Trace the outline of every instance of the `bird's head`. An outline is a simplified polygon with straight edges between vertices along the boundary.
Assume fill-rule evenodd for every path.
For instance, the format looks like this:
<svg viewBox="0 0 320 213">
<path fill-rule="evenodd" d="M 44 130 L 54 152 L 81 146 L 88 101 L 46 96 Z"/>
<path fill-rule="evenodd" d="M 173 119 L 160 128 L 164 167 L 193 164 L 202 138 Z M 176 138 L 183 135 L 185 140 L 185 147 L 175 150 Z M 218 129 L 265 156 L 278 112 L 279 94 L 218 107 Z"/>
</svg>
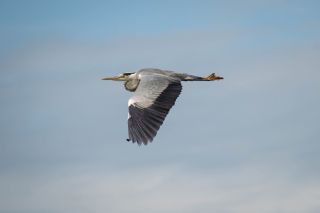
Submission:
<svg viewBox="0 0 320 213">
<path fill-rule="evenodd" d="M 101 79 L 103 80 L 107 80 L 122 81 L 127 81 L 129 78 L 131 74 L 135 74 L 133 73 L 123 73 L 117 76 L 111 77 L 105 77 Z"/>
</svg>

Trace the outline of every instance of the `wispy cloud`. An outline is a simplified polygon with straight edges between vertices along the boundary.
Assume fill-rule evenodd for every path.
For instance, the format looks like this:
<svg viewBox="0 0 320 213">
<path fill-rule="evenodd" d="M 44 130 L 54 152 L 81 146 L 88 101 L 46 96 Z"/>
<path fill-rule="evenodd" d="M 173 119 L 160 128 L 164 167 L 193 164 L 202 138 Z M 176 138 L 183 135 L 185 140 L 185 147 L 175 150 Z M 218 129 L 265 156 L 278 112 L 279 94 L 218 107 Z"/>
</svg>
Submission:
<svg viewBox="0 0 320 213">
<path fill-rule="evenodd" d="M 57 171 L 47 174 L 43 174 L 37 177 L 31 176 L 1 176 L 1 192 L 1 204 L 3 211 L 23 212 L 64 212 L 68 211 L 87 212 L 145 212 L 149 211 L 156 212 L 210 212 L 214 211 L 225 212 L 279 212 L 304 212 L 309 213 L 316 212 L 320 207 L 318 201 L 320 186 L 318 182 L 303 182 L 293 181 L 279 174 L 277 170 L 267 170 L 263 173 L 255 168 L 246 168 L 231 170 L 219 173 L 204 173 L 187 170 L 176 166 L 164 166 L 154 168 L 132 169 L 120 171 L 109 170 L 97 172 L 87 171 Z"/>
</svg>

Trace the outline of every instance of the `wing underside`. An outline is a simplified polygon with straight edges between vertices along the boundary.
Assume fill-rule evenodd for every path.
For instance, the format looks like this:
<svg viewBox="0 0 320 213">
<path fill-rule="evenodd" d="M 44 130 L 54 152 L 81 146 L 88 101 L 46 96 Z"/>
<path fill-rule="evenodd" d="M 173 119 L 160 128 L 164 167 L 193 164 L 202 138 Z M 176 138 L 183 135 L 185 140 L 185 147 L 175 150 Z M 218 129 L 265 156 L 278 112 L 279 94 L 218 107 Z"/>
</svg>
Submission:
<svg viewBox="0 0 320 213">
<path fill-rule="evenodd" d="M 181 84 L 179 80 L 165 77 L 160 76 L 162 77 L 141 79 L 140 84 L 137 89 L 133 97 L 129 101 L 129 108 L 128 129 L 129 137 L 128 141 L 137 142 L 138 144 L 151 142 L 156 135 L 165 118 L 174 104 L 177 98 L 181 92 L 182 88 Z"/>
</svg>

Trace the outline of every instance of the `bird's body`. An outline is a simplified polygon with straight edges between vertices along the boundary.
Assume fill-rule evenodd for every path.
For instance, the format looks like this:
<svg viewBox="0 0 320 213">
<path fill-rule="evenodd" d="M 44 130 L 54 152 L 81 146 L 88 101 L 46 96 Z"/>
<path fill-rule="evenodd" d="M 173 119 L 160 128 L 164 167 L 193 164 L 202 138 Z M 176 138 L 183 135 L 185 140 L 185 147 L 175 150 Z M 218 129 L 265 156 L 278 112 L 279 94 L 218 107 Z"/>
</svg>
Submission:
<svg viewBox="0 0 320 213">
<path fill-rule="evenodd" d="M 116 77 L 111 77 L 103 78 L 103 80 L 116 80 L 125 81 L 124 85 L 126 90 L 135 93 L 129 100 L 128 103 L 129 112 L 128 117 L 128 129 L 129 137 L 128 141 L 136 142 L 140 145 L 142 143 L 146 144 L 152 141 L 167 115 L 174 104 L 182 89 L 181 81 L 210 81 L 223 79 L 224 78 L 212 74 L 207 77 L 202 77 L 169 71 L 149 68 L 150 69 L 142 69 L 134 73 L 125 73 Z"/>
</svg>

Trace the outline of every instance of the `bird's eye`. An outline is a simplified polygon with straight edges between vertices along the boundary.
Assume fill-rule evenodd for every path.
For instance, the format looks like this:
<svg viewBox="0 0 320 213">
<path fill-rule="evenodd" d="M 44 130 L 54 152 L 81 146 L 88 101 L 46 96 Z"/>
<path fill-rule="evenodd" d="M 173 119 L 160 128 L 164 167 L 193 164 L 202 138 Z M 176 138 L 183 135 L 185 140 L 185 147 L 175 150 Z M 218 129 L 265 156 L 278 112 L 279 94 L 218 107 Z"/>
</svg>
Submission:
<svg viewBox="0 0 320 213">
<path fill-rule="evenodd" d="M 134 73 L 123 73 L 123 75 L 127 76 L 132 74 Z"/>
</svg>

